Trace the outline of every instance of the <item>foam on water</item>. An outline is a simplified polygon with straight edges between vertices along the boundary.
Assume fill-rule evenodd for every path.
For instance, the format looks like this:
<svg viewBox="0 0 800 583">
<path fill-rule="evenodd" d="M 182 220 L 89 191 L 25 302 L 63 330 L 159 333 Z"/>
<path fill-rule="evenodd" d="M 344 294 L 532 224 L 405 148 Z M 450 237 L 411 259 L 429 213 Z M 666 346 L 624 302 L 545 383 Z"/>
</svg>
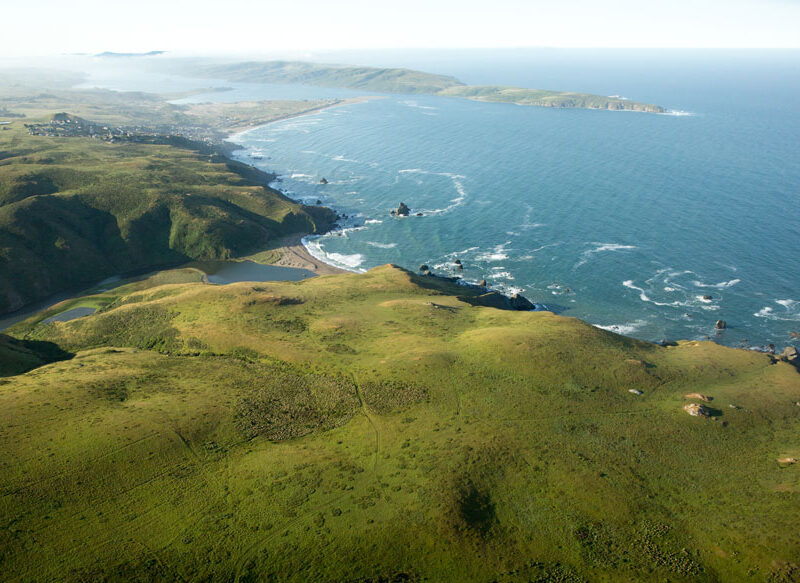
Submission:
<svg viewBox="0 0 800 583">
<path fill-rule="evenodd" d="M 593 242 L 594 248 L 587 250 L 582 253 L 582 259 L 574 266 L 577 268 L 586 264 L 593 255 L 605 252 L 611 252 L 623 250 L 630 250 L 638 248 L 634 245 L 630 245 L 614 243 L 603 243 Z"/>
<path fill-rule="evenodd" d="M 353 254 L 349 255 L 337 253 L 327 253 L 323 248 L 320 242 L 321 237 L 317 235 L 303 237 L 301 241 L 304 246 L 311 256 L 323 262 L 336 267 L 350 271 L 359 272 L 367 271 L 359 267 L 364 261 L 364 256 L 360 254 Z"/>
<path fill-rule="evenodd" d="M 643 326 L 647 324 L 647 321 L 643 320 L 637 320 L 633 322 L 621 324 L 612 324 L 606 325 L 594 324 L 595 327 L 608 331 L 623 335 L 632 335 Z"/>
</svg>

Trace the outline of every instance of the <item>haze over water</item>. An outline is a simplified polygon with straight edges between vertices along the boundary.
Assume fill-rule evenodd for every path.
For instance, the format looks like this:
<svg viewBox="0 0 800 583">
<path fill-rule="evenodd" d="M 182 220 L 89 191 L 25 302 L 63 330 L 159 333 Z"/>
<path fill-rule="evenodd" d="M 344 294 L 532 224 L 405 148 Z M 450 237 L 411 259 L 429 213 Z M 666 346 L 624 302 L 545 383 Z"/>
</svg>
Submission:
<svg viewBox="0 0 800 583">
<path fill-rule="evenodd" d="M 544 109 L 425 96 L 391 96 L 262 127 L 236 137 L 246 149 L 239 158 L 283 176 L 277 186 L 299 199 L 322 202 L 354 217 L 343 230 L 309 242 L 313 252 L 333 263 L 358 270 L 390 262 L 415 270 L 423 262 L 439 273 L 454 273 L 453 260 L 464 262 L 463 278 L 517 291 L 557 311 L 625 334 L 649 340 L 714 337 L 727 345 L 787 345 L 790 331 L 800 331 L 800 261 L 798 257 L 800 169 L 797 140 L 800 130 L 800 53 L 771 51 L 537 51 L 387 54 L 372 64 L 401 65 L 450 74 L 470 84 L 504 84 L 615 95 L 661 105 L 686 115 Z M 294 88 L 233 84 L 236 91 L 192 97 L 193 101 L 343 96 L 354 92 L 316 88 Z M 401 200 L 425 216 L 397 219 L 388 214 Z M 730 328 L 715 336 L 714 321 L 725 319 Z M 367 62 L 353 55 L 349 62 Z"/>
</svg>

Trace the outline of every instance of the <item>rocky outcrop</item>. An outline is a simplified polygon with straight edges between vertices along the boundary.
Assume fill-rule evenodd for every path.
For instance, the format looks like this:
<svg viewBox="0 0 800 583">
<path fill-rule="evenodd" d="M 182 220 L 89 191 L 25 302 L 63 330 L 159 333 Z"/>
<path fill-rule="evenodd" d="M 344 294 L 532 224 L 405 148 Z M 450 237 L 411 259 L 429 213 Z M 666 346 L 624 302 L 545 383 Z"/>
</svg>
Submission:
<svg viewBox="0 0 800 583">
<path fill-rule="evenodd" d="M 683 410 L 690 415 L 698 417 L 710 417 L 710 413 L 708 409 L 701 405 L 697 403 L 689 403 L 683 406 Z"/>
<path fill-rule="evenodd" d="M 471 304 L 477 306 L 491 307 L 499 309 L 523 311 L 529 311 L 534 310 L 536 306 L 526 298 L 519 294 L 514 294 L 510 297 L 496 291 L 491 291 L 486 293 L 475 296 L 459 296 L 460 300 Z"/>
<path fill-rule="evenodd" d="M 410 208 L 403 202 L 400 202 L 397 209 L 391 211 L 391 215 L 404 216 L 409 216 L 410 212 Z"/>
<path fill-rule="evenodd" d="M 725 320 L 717 320 L 715 324 L 715 329 L 718 330 L 722 330 L 727 328 L 727 324 Z"/>
<path fill-rule="evenodd" d="M 535 309 L 535 305 L 522 295 L 515 293 L 510 297 L 510 301 L 513 309 L 517 310 L 526 311 L 533 310 Z"/>
<path fill-rule="evenodd" d="M 706 402 L 711 402 L 713 399 L 713 397 L 698 393 L 691 393 L 684 396 L 687 399 L 693 399 L 700 400 Z"/>
<path fill-rule="evenodd" d="M 782 360 L 786 360 L 788 362 L 796 365 L 800 364 L 800 354 L 798 354 L 798 350 L 793 346 L 787 346 L 781 354 L 780 356 Z"/>
<path fill-rule="evenodd" d="M 320 184 L 324 185 L 328 184 L 328 180 L 324 177 L 322 177 L 320 181 Z"/>
</svg>

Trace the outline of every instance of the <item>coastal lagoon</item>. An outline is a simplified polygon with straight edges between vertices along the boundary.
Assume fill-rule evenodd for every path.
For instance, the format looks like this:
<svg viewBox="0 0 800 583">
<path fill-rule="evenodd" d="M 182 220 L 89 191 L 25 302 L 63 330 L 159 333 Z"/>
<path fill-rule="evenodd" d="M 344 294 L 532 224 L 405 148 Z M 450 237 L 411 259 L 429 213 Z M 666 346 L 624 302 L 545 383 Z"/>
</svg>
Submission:
<svg viewBox="0 0 800 583">
<path fill-rule="evenodd" d="M 280 176 L 276 186 L 293 198 L 322 203 L 348 215 L 341 230 L 305 242 L 314 256 L 354 272 L 391 262 L 414 270 L 425 263 L 438 273 L 461 276 L 509 292 L 516 291 L 559 312 L 620 333 L 649 340 L 713 338 L 730 346 L 784 346 L 800 328 L 800 260 L 797 253 L 799 236 L 800 160 L 797 144 L 800 127 L 800 60 L 798 52 L 762 51 L 561 51 L 446 52 L 439 55 L 385 55 L 366 64 L 407 66 L 454 75 L 471 84 L 506 84 L 617 95 L 670 108 L 672 115 L 526 107 L 430 96 L 391 95 L 257 128 L 232 138 L 244 148 L 236 157 Z M 216 82 L 234 88 L 230 91 L 191 96 L 190 101 L 229 101 L 280 98 L 349 97 L 360 93 L 346 90 Z M 389 214 L 402 200 L 412 209 L 411 217 L 399 218 Z M 729 328 L 718 333 L 713 326 L 721 318 Z M 143 81 L 135 88 L 154 90 Z M 347 62 L 365 62 L 352 55 Z"/>
</svg>

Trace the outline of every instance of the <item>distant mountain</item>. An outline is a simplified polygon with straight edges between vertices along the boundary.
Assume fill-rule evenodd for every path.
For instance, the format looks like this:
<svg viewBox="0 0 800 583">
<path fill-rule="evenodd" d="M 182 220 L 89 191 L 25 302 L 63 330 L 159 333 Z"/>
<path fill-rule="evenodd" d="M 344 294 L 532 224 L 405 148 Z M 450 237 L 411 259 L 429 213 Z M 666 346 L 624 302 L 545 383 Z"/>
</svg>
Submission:
<svg viewBox="0 0 800 583">
<path fill-rule="evenodd" d="M 319 64 L 295 61 L 268 61 L 264 62 L 245 62 L 222 65 L 203 67 L 201 72 L 212 77 L 244 82 L 302 84 L 329 87 L 347 88 L 390 93 L 428 94 L 464 84 L 453 77 L 401 68 L 382 68 Z"/>
<path fill-rule="evenodd" d="M 140 53 L 124 53 L 108 51 L 104 51 L 106 52 L 99 53 L 94 56 L 99 57 L 141 57 L 154 56 L 161 55 L 166 53 L 166 51 L 152 51 Z"/>
</svg>

